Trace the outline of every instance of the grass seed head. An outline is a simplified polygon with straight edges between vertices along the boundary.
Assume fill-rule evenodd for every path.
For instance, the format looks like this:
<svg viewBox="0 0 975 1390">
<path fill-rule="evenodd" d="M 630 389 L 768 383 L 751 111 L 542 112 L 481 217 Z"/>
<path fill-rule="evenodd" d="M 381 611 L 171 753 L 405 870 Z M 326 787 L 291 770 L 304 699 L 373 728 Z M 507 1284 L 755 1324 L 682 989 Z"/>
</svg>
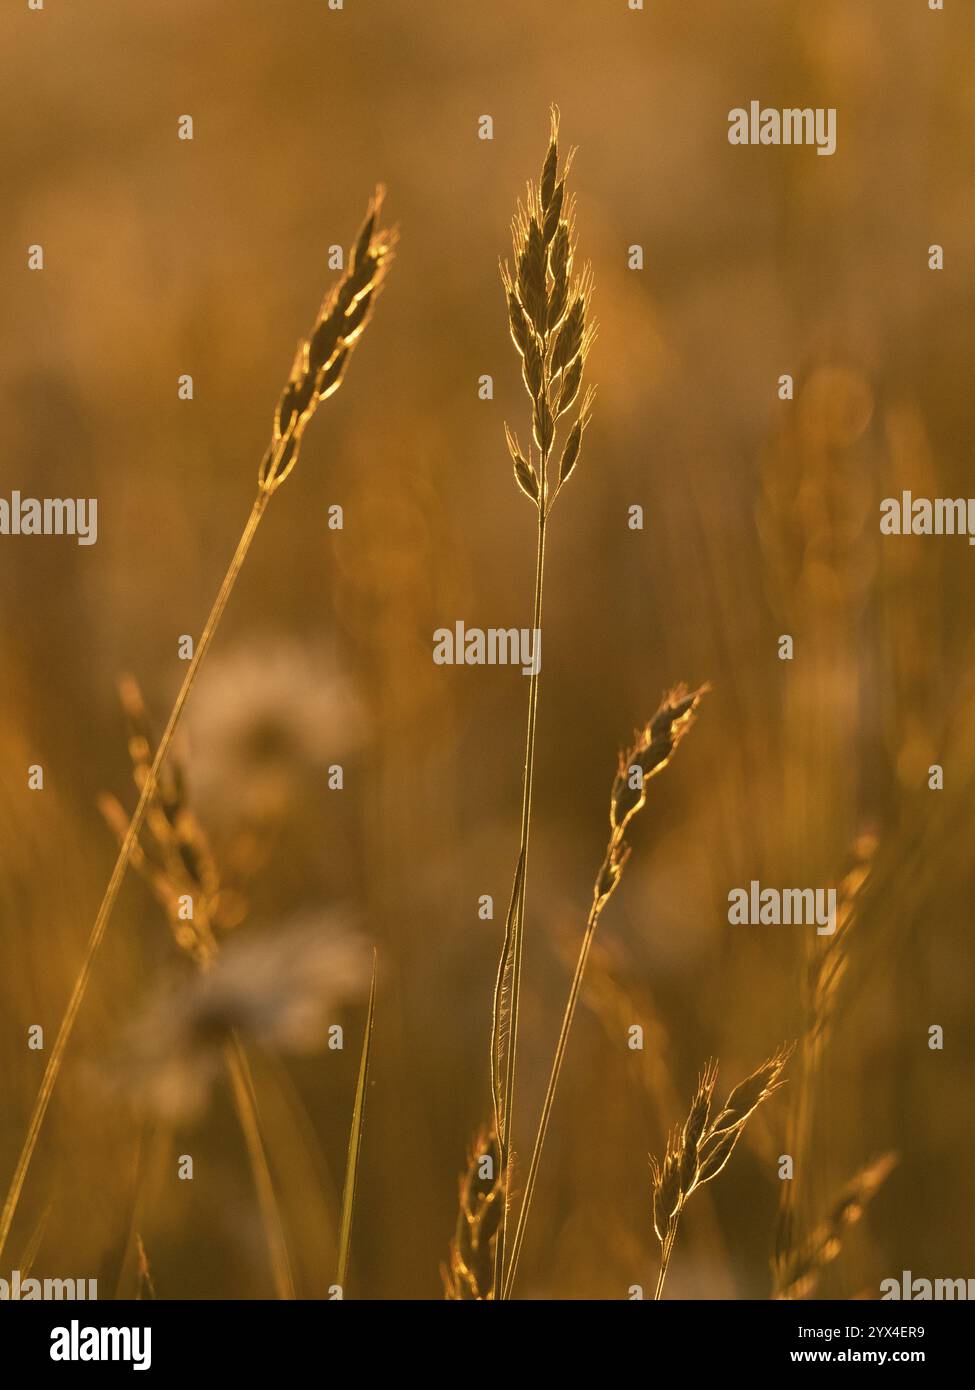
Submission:
<svg viewBox="0 0 975 1390">
<path fill-rule="evenodd" d="M 653 1199 L 654 1229 L 662 1246 L 672 1230 L 671 1223 L 697 1188 L 717 1175 L 725 1166 L 751 1114 L 766 1099 L 782 1084 L 778 1079 L 792 1048 L 782 1048 L 735 1088 L 716 1117 L 710 1118 L 718 1066 L 712 1059 L 704 1067 L 684 1125 L 669 1136 L 663 1163 L 650 1156 Z"/>
<path fill-rule="evenodd" d="M 833 1261 L 841 1251 L 846 1230 L 861 1219 L 866 1207 L 886 1181 L 898 1162 L 897 1154 L 888 1152 L 875 1159 L 856 1174 L 838 1195 L 827 1217 L 804 1242 L 795 1245 L 788 1239 L 789 1233 L 785 1227 L 780 1231 L 773 1257 L 773 1266 L 778 1298 L 787 1300 L 807 1298 L 815 1291 L 825 1266 Z"/>
<path fill-rule="evenodd" d="M 499 1147 L 492 1131 L 487 1127 L 482 1127 L 475 1139 L 468 1157 L 468 1165 L 459 1182 L 459 1210 L 455 1235 L 450 1246 L 448 1265 L 443 1270 L 446 1300 L 485 1301 L 494 1299 L 495 1244 L 502 1213 L 504 1189 Z M 482 1177 L 481 1172 L 488 1165 L 490 1177 Z"/>
<path fill-rule="evenodd" d="M 384 194 L 379 187 L 371 200 L 344 274 L 326 296 L 310 336 L 299 344 L 289 379 L 275 410 L 271 440 L 259 470 L 259 485 L 265 493 L 273 493 L 296 465 L 303 432 L 319 405 L 340 387 L 350 355 L 368 323 L 394 253 L 396 232 L 377 227 Z"/>
<path fill-rule="evenodd" d="M 690 1192 L 697 1181 L 698 1173 L 699 1147 L 707 1126 L 717 1075 L 717 1064 L 711 1059 L 699 1079 L 698 1088 L 682 1131 L 680 1149 L 680 1177 L 682 1192 Z"/>
<path fill-rule="evenodd" d="M 702 697 L 710 688 L 706 685 L 691 693 L 682 683 L 665 695 L 654 717 L 636 736 L 633 745 L 621 755 L 611 794 L 610 819 L 614 831 L 623 832 L 632 818 L 645 805 L 647 781 L 666 767 L 681 740 L 692 724 Z M 636 779 L 631 771 L 639 767 L 640 777 Z"/>
<path fill-rule="evenodd" d="M 668 1139 L 664 1160 L 661 1165 L 652 1155 L 650 1159 L 653 1202 L 653 1218 L 654 1230 L 662 1245 L 669 1232 L 672 1219 L 678 1212 L 681 1202 L 679 1138 L 673 1134 Z"/>
<path fill-rule="evenodd" d="M 571 152 L 560 165 L 558 111 L 553 106 L 549 144 L 538 183 L 530 183 L 512 221 L 512 262 L 501 266 L 511 336 L 521 359 L 523 381 L 532 405 L 532 437 L 537 455 L 521 455 L 524 465 L 514 458 L 517 483 L 541 509 L 550 506 L 546 464 L 556 445 L 559 419 L 575 406 L 581 391 L 584 364 L 596 332 L 589 313 L 593 279 L 588 268 L 575 275 L 574 201 L 566 195 L 566 180 L 572 160 Z M 588 390 L 562 444 L 555 493 L 564 484 L 578 462 L 594 396 Z M 538 480 L 536 489 L 525 484 L 533 475 Z"/>
</svg>

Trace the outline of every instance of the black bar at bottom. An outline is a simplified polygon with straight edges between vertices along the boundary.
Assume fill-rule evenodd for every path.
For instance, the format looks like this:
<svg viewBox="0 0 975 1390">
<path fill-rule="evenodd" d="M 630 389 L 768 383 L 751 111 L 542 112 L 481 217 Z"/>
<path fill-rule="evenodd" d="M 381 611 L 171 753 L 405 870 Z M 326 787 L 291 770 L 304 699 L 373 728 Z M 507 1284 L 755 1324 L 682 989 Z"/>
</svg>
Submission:
<svg viewBox="0 0 975 1390">
<path fill-rule="evenodd" d="M 935 1368 L 944 1372 L 965 1360 L 972 1322 L 967 1302 L 559 1302 L 516 1302 L 480 1310 L 412 1302 L 147 1302 L 0 1302 L 0 1358 L 28 1375 L 40 1370 L 68 1380 L 78 1373 L 150 1375 L 167 1382 L 192 1370 L 194 1377 L 240 1370 L 276 1384 L 336 1373 L 369 1375 L 385 1364 L 443 1375 L 450 1365 L 490 1373 L 491 1345 L 483 1334 L 508 1329 L 520 1333 L 517 1358 L 527 1370 L 571 1368 L 583 1346 L 608 1377 L 625 1368 L 618 1358 L 629 1353 L 628 1375 L 643 1364 L 648 1376 L 660 1362 L 653 1349 L 665 1350 L 669 1364 L 682 1361 L 696 1370 L 747 1373 L 756 1367 L 784 1373 L 801 1366 L 818 1366 L 821 1370 L 881 1367 L 898 1371 Z"/>
</svg>

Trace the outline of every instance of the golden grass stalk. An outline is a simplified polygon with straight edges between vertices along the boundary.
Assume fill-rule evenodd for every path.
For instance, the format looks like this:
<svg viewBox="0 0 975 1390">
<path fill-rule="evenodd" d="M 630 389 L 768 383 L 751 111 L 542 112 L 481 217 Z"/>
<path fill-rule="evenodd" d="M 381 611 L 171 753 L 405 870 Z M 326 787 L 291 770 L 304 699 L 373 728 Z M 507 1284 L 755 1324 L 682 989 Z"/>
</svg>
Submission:
<svg viewBox="0 0 975 1390">
<path fill-rule="evenodd" d="M 558 493 L 577 465 L 594 395 L 587 389 L 579 402 L 584 366 L 596 330 L 589 320 L 592 279 L 588 266 L 579 274 L 574 269 L 576 244 L 573 201 L 565 194 L 572 153 L 559 167 L 559 113 L 553 105 L 549 146 L 538 183 L 529 183 L 524 204 L 519 203 L 512 225 L 513 263 L 501 265 L 511 337 L 520 357 L 523 381 L 531 403 L 531 441 L 524 452 L 515 434 L 505 426 L 516 482 L 537 508 L 537 535 L 532 627 L 537 634 L 541 627 L 547 519 Z M 538 663 L 534 662 L 530 676 L 519 846 L 494 995 L 491 1052 L 492 1098 L 505 1192 L 512 1153 L 510 1123 L 513 1114 L 539 681 Z M 507 1214 L 505 1201 L 496 1243 L 496 1288 L 502 1288 Z M 552 469 L 561 418 L 574 409 L 576 415 L 563 440 L 556 473 Z"/>
<path fill-rule="evenodd" d="M 285 1234 L 261 1131 L 256 1095 L 246 1053 L 238 1035 L 233 1033 L 224 1050 L 225 1062 L 230 1080 L 236 1113 L 243 1133 L 254 1178 L 276 1294 L 279 1299 L 288 1300 L 295 1298 L 295 1290 Z"/>
<path fill-rule="evenodd" d="M 492 1129 L 485 1125 L 477 1134 L 468 1156 L 468 1165 L 459 1182 L 459 1208 L 455 1234 L 450 1245 L 448 1265 L 442 1270 L 447 1301 L 489 1301 L 495 1298 L 495 1249 L 504 1203 L 504 1180 L 500 1162 L 500 1149 Z"/>
<path fill-rule="evenodd" d="M 341 1209 L 336 1283 L 344 1290 L 348 1267 L 352 1227 L 365 1114 L 365 1103 L 374 1019 L 378 958 L 374 951 L 374 962 L 351 1128 Z"/>
<path fill-rule="evenodd" d="M 801 988 L 804 1027 L 798 1050 L 795 1095 L 789 1118 L 787 1144 L 795 1165 L 795 1178 L 782 1184 L 774 1245 L 773 1268 L 775 1297 L 786 1297 L 784 1290 L 791 1260 L 808 1247 L 809 1241 L 804 1231 L 800 1200 L 806 1198 L 804 1207 L 807 1218 L 809 1210 L 807 1175 L 812 1171 L 812 1146 L 814 1121 L 822 1075 L 824 1056 L 831 1036 L 838 1000 L 850 963 L 849 949 L 852 929 L 860 904 L 859 893 L 869 879 L 876 842 L 869 834 L 858 838 L 849 865 L 838 884 L 836 930 L 831 936 L 809 938 Z"/>
<path fill-rule="evenodd" d="M 665 696 L 652 720 L 638 733 L 632 746 L 621 754 L 611 791 L 609 816 L 611 832 L 604 859 L 595 880 L 592 901 L 563 1016 L 526 1181 L 503 1288 L 503 1297 L 509 1297 L 513 1286 L 542 1151 L 577 1004 L 599 919 L 619 883 L 630 849 L 624 835 L 631 821 L 646 803 L 648 781 L 668 765 L 680 741 L 691 726 L 707 686 L 690 693 L 680 684 Z"/>
<path fill-rule="evenodd" d="M 219 948 L 214 928 L 227 924 L 221 920 L 222 887 L 219 872 L 206 837 L 189 804 L 183 766 L 172 754 L 162 768 L 146 813 L 143 838 L 137 841 L 129 861 L 144 877 L 166 911 L 177 944 L 204 972 L 214 964 Z M 246 1052 L 238 1035 L 232 1032 L 224 1049 L 224 1059 L 236 1113 L 246 1145 L 266 1239 L 275 1291 L 279 1299 L 294 1299 L 295 1291 L 285 1235 L 263 1139 L 255 1088 Z M 128 744 L 136 786 L 143 788 L 152 761 L 153 737 L 149 719 L 138 685 L 130 676 L 120 682 L 120 693 L 129 728 Z M 104 795 L 99 801 L 104 815 L 122 841 L 126 833 L 126 813 L 115 799 Z M 193 919 L 185 921 L 179 910 L 180 897 L 187 893 L 193 901 Z"/>
<path fill-rule="evenodd" d="M 369 319 L 394 251 L 395 235 L 377 227 L 383 192 L 377 189 L 355 244 L 348 268 L 323 303 L 310 336 L 301 343 L 288 380 L 274 414 L 272 438 L 259 467 L 257 495 L 194 652 L 148 772 L 93 924 L 82 963 L 48 1060 L 0 1217 L 0 1258 L 4 1250 L 68 1044 L 89 983 L 93 967 L 174 734 L 199 671 L 206 656 L 270 498 L 296 465 L 303 433 L 318 406 L 340 386 L 350 354 Z"/>
<path fill-rule="evenodd" d="M 685 1123 L 669 1135 L 663 1160 L 650 1156 L 653 1228 L 661 1247 L 660 1267 L 654 1298 L 660 1300 L 677 1236 L 679 1220 L 686 1202 L 697 1189 L 717 1176 L 726 1166 L 751 1114 L 783 1084 L 779 1077 L 792 1051 L 792 1046 L 781 1048 L 732 1091 L 720 1111 L 711 1119 L 711 1111 L 717 1076 L 717 1064 L 710 1060 L 702 1074 Z"/>
<path fill-rule="evenodd" d="M 860 1170 L 844 1188 L 834 1202 L 827 1216 L 800 1245 L 792 1245 L 776 1252 L 775 1266 L 777 1290 L 774 1297 L 783 1300 L 806 1299 L 815 1291 L 823 1270 L 840 1252 L 847 1229 L 860 1220 L 867 1205 L 896 1166 L 898 1159 L 895 1153 L 887 1152 Z"/>
</svg>

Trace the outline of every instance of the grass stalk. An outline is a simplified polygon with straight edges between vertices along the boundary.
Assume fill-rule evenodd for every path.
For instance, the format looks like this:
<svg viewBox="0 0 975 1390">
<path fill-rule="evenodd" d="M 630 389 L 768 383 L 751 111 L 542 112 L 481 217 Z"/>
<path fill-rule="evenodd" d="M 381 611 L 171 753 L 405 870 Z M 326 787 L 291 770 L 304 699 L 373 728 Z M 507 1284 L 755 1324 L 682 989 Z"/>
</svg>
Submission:
<svg viewBox="0 0 975 1390">
<path fill-rule="evenodd" d="M 518 1265 L 528 1216 L 534 1191 L 542 1149 L 546 1135 L 571 1028 L 599 915 L 595 903 L 588 919 L 582 945 L 577 960 L 563 1016 L 553 1062 L 547 1085 L 537 1132 L 526 1178 L 525 1189 L 519 1210 L 502 1296 L 510 1297 Z"/>
<path fill-rule="evenodd" d="M 672 1218 L 664 1241 L 661 1248 L 661 1255 L 659 1271 L 654 1296 L 654 1301 L 661 1300 L 664 1285 L 676 1239 L 680 1216 L 679 1210 Z"/>
<path fill-rule="evenodd" d="M 669 1133 L 663 1160 L 650 1156 L 653 1228 L 661 1247 L 660 1264 L 654 1299 L 660 1301 L 675 1244 L 679 1222 L 684 1206 L 693 1194 L 723 1171 L 739 1141 L 751 1115 L 783 1085 L 781 1074 L 793 1050 L 790 1046 L 778 1050 L 732 1091 L 722 1107 L 715 1113 L 713 1104 L 718 1064 L 709 1060 L 701 1075 L 685 1122 Z"/>
<path fill-rule="evenodd" d="M 87 991 L 96 957 L 103 940 L 127 868 L 157 784 L 159 770 L 168 751 L 188 698 L 245 560 L 269 499 L 269 494 L 259 492 L 242 533 L 232 560 L 224 577 L 178 694 L 117 856 L 114 867 L 91 930 L 84 957 L 49 1057 L 0 1218 L 0 1257 L 5 1247 L 51 1099 L 59 1077 L 65 1053 Z"/>
<path fill-rule="evenodd" d="M 295 1299 L 295 1290 L 283 1225 L 262 1137 L 253 1082 L 245 1050 L 236 1032 L 226 1046 L 225 1059 L 233 1095 L 235 1109 L 248 1152 L 266 1239 L 276 1296 L 281 1300 Z"/>
<path fill-rule="evenodd" d="M 518 1265 L 541 1156 L 578 1001 L 595 934 L 602 912 L 617 886 L 630 851 L 624 836 L 633 817 L 645 805 L 647 781 L 667 766 L 681 738 L 693 722 L 704 689 L 689 694 L 684 687 L 677 687 L 665 698 L 652 721 L 640 732 L 631 748 L 621 755 L 610 798 L 610 836 L 605 856 L 595 881 L 593 899 L 569 990 L 544 1098 L 501 1296 L 510 1298 Z"/>
<path fill-rule="evenodd" d="M 85 954 L 48 1060 L 0 1217 L 0 1259 L 6 1246 L 46 1114 L 61 1071 L 64 1056 L 89 985 L 93 967 L 150 804 L 157 787 L 159 773 L 195 681 L 210 646 L 271 496 L 295 468 L 305 428 L 320 404 L 340 387 L 350 354 L 368 322 L 393 253 L 396 235 L 376 227 L 383 196 L 381 188 L 371 200 L 345 273 L 322 302 L 312 333 L 300 343 L 291 371 L 275 411 L 271 440 L 258 470 L 258 492 L 233 557 L 220 586 L 140 792 L 87 943 Z"/>
<path fill-rule="evenodd" d="M 509 1126 L 514 1104 L 516 1055 L 520 1001 L 528 857 L 530 836 L 539 682 L 539 663 L 535 660 L 530 678 L 519 851 L 512 897 L 513 923 L 510 945 L 511 959 L 509 1040 L 505 1062 L 505 1072 L 500 1113 L 505 1118 L 499 1139 L 500 1163 L 504 1196 L 495 1249 L 495 1288 L 502 1290 L 509 1189 L 507 1185 L 511 1153 Z M 533 632 L 540 631 L 543 595 L 546 521 L 544 508 L 538 509 L 538 532 L 533 607 Z M 496 997 L 496 1014 L 500 1007 L 499 996 L 504 987 L 504 969 L 499 970 Z M 501 961 L 509 948 L 507 942 Z"/>
<path fill-rule="evenodd" d="M 535 648 L 530 677 L 518 855 L 495 986 L 491 1044 L 491 1083 L 503 1205 L 495 1244 L 493 1297 L 503 1291 L 513 1152 L 511 1132 L 514 1106 L 538 707 L 541 624 L 548 515 L 560 489 L 578 462 L 593 395 L 587 390 L 563 443 L 557 478 L 550 486 L 550 469 L 560 418 L 576 404 L 594 328 L 587 321 L 592 282 L 588 267 L 578 276 L 572 271 L 575 252 L 574 207 L 565 190 L 572 154 L 560 166 L 557 110 L 553 108 L 549 143 L 540 179 L 529 185 L 524 205 L 519 203 L 512 227 L 514 263 L 501 266 L 511 337 L 521 359 L 522 378 L 531 403 L 532 444 L 523 452 L 516 436 L 505 426 L 516 483 L 537 509 L 537 538 L 532 620 Z"/>
<path fill-rule="evenodd" d="M 365 1104 L 374 1020 L 378 959 L 374 954 L 374 962 L 351 1127 L 341 1210 L 336 1282 L 344 1290 L 348 1269 L 352 1227 L 365 1116 Z"/>
</svg>

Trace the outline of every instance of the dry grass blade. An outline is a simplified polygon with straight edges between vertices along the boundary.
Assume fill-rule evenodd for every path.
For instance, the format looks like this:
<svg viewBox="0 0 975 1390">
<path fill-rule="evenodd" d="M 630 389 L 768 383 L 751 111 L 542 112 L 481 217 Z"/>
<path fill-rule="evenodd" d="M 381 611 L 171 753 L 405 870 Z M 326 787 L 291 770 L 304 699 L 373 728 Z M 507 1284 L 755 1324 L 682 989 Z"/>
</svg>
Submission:
<svg viewBox="0 0 975 1390">
<path fill-rule="evenodd" d="M 485 1301 L 494 1300 L 495 1246 L 504 1203 L 503 1178 L 500 1163 L 500 1150 L 492 1130 L 485 1125 L 477 1135 L 468 1157 L 468 1166 L 459 1183 L 459 1209 L 455 1234 L 450 1246 L 449 1262 L 443 1271 L 446 1300 Z"/>
<path fill-rule="evenodd" d="M 205 659 L 271 496 L 294 466 L 303 432 L 319 402 L 334 392 L 342 378 L 348 354 L 360 336 L 393 252 L 395 236 L 376 227 L 380 194 L 370 204 L 347 271 L 325 303 L 310 337 L 301 345 L 290 378 L 275 413 L 271 442 L 259 468 L 257 494 L 235 551 L 201 633 L 154 756 L 146 772 L 140 795 L 91 929 L 84 957 L 51 1051 L 0 1217 L 0 1257 L 6 1246 L 26 1178 L 74 1026 L 87 991 L 94 964 L 175 733 L 201 665 Z"/>
<path fill-rule="evenodd" d="M 653 1228 L 661 1247 L 661 1257 L 655 1299 L 661 1298 L 683 1208 L 695 1190 L 718 1175 L 726 1165 L 751 1114 L 782 1085 L 781 1073 L 792 1051 L 792 1046 L 781 1048 L 732 1091 L 718 1113 L 711 1119 L 717 1064 L 710 1060 L 701 1076 L 684 1125 L 669 1135 L 663 1160 L 650 1156 Z"/>
<path fill-rule="evenodd" d="M 365 1105 L 375 1008 L 378 956 L 374 953 L 373 969 L 350 1134 L 341 1209 L 336 1283 L 344 1290 L 348 1268 L 352 1228 L 365 1116 Z"/>
<path fill-rule="evenodd" d="M 574 206 L 565 189 L 572 153 L 560 165 L 558 109 L 552 106 L 549 144 L 538 183 L 529 183 L 524 204 L 519 202 L 512 225 L 513 262 L 501 267 L 511 337 L 521 361 L 522 378 L 530 401 L 531 441 L 525 451 L 506 424 L 505 430 L 518 488 L 536 504 L 537 536 L 532 628 L 537 633 L 541 627 L 547 519 L 557 493 L 577 463 L 592 404 L 592 392 L 587 390 L 563 445 L 557 480 L 552 490 L 549 466 L 557 441 L 560 417 L 572 409 L 579 393 L 585 362 L 595 331 L 588 314 L 593 282 L 589 269 L 575 273 Z M 510 1191 L 511 1136 L 509 1130 L 514 1098 L 539 681 L 537 665 L 533 665 L 529 686 L 519 850 L 495 986 L 490 1061 L 495 1126 L 506 1193 Z M 504 1206 L 496 1246 L 496 1289 L 502 1290 L 508 1210 Z"/>
<path fill-rule="evenodd" d="M 531 1158 L 502 1294 L 508 1298 L 513 1287 L 540 1160 L 569 1037 L 599 917 L 618 884 L 630 850 L 624 834 L 632 819 L 646 804 L 647 782 L 667 766 L 680 742 L 693 723 L 707 685 L 691 693 L 680 684 L 666 695 L 652 720 L 636 736 L 634 743 L 620 758 L 610 797 L 610 817 L 611 833 L 604 860 L 596 877 L 592 902 L 567 999 Z"/>
</svg>

